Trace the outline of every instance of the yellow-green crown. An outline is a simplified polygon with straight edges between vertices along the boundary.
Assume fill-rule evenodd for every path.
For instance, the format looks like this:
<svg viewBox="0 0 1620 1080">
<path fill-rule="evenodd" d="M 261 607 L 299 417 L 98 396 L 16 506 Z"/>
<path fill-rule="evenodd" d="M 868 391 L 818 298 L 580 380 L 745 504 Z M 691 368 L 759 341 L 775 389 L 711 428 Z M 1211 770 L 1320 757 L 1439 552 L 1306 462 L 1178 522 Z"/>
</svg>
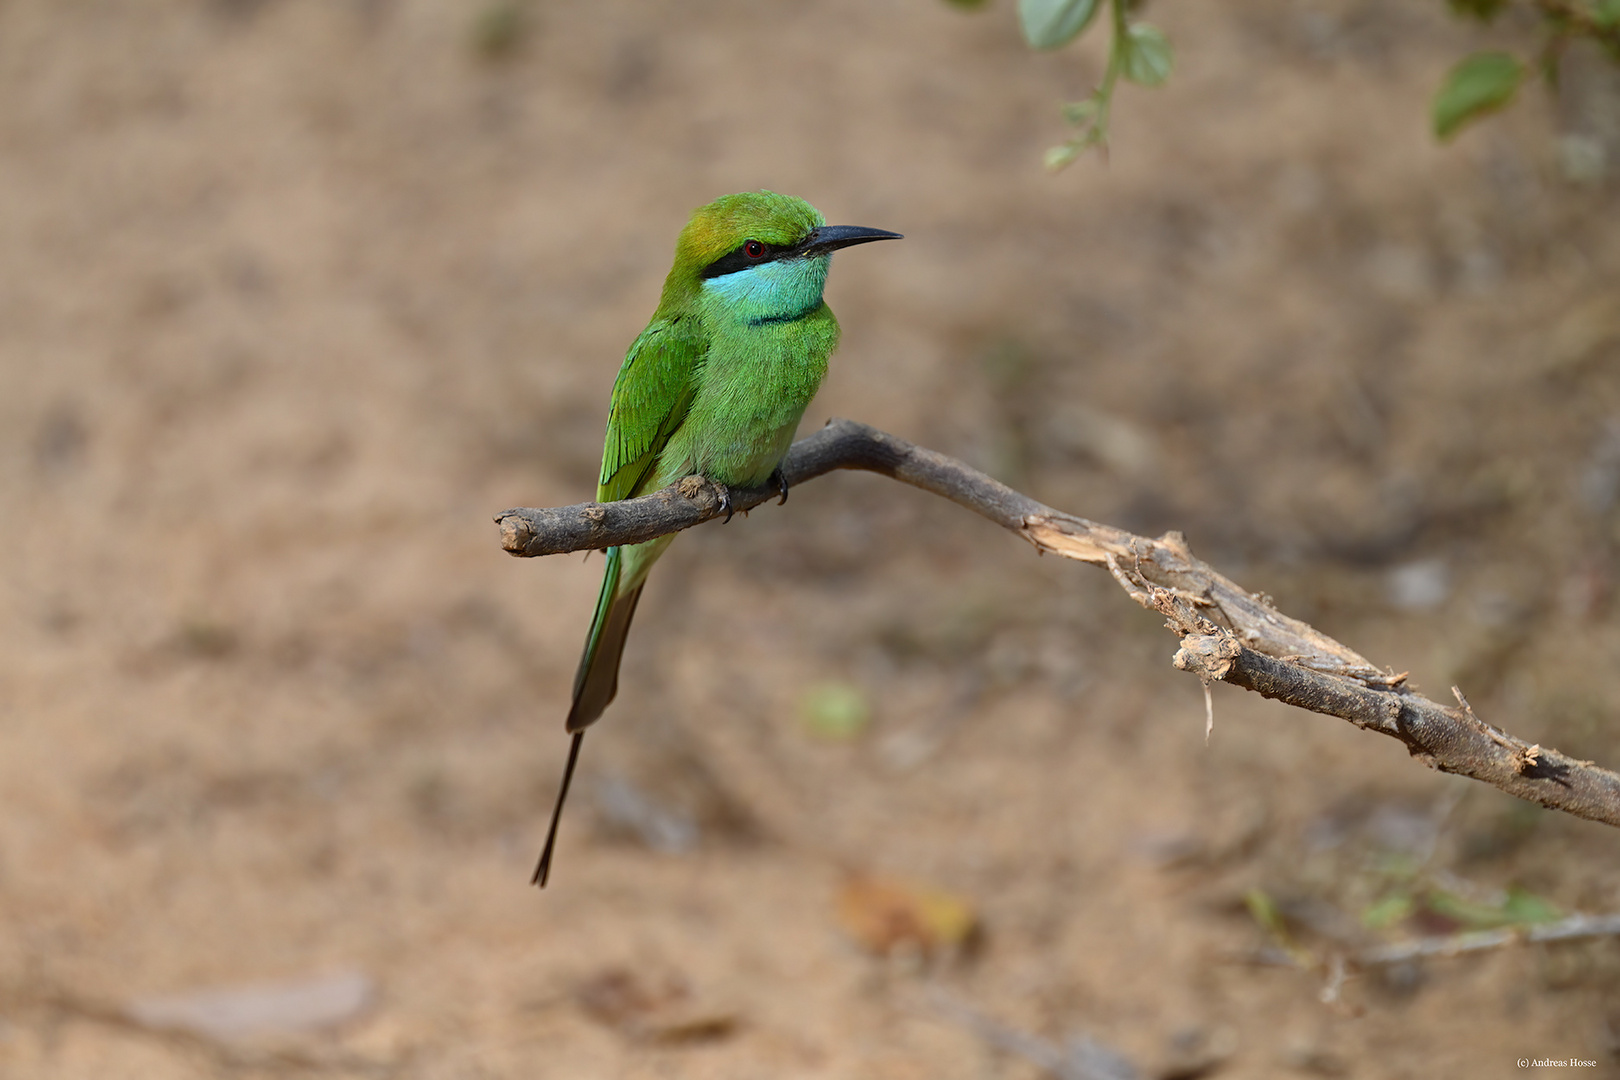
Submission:
<svg viewBox="0 0 1620 1080">
<path fill-rule="evenodd" d="M 692 274 L 735 249 L 747 240 L 754 239 L 773 246 L 791 246 L 803 240 L 812 230 L 825 224 L 823 217 L 810 203 L 798 198 L 763 190 L 726 195 L 695 211 L 677 241 L 675 268 Z"/>
</svg>

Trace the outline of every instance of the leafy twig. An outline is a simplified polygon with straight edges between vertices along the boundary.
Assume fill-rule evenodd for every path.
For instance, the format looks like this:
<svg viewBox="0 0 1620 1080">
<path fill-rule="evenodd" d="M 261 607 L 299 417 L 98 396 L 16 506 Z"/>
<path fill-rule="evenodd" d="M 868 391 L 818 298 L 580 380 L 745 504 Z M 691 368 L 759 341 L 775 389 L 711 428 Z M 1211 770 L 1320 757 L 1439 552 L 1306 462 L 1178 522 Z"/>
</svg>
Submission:
<svg viewBox="0 0 1620 1080">
<path fill-rule="evenodd" d="M 1145 86 L 1158 86 L 1168 78 L 1172 65 L 1172 51 L 1163 33 L 1147 23 L 1129 21 L 1130 0 L 1109 0 L 1111 35 L 1107 65 L 1102 81 L 1089 97 L 1063 106 L 1063 118 L 1080 131 L 1073 138 L 1046 151 L 1045 162 L 1049 169 L 1063 169 L 1085 151 L 1095 146 L 1106 159 L 1109 133 L 1109 121 L 1114 92 L 1120 77 Z M 1099 0 L 1020 0 L 1020 20 L 1027 40 L 1034 49 L 1056 49 L 1076 38 L 1093 20 Z"/>
</svg>

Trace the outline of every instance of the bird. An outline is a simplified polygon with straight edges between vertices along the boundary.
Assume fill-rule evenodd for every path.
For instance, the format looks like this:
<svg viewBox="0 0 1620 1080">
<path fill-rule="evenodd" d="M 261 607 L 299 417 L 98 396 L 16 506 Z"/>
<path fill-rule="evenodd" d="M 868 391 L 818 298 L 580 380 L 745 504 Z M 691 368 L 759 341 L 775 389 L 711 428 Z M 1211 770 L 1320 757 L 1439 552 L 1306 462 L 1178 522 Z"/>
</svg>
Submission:
<svg viewBox="0 0 1620 1080">
<path fill-rule="evenodd" d="M 785 502 L 788 489 L 779 469 L 803 414 L 822 381 L 839 338 L 839 325 L 822 297 L 832 253 L 848 246 L 903 237 L 898 233 L 860 226 L 828 226 L 820 212 L 804 199 L 764 190 L 725 195 L 695 210 L 677 238 L 673 262 L 651 320 L 627 351 L 612 390 L 597 496 L 599 502 L 623 500 L 655 491 L 695 474 L 728 489 L 774 485 Z M 560 820 L 585 733 L 614 699 L 626 636 L 650 569 L 674 538 L 670 534 L 636 545 L 608 547 L 600 592 L 577 671 L 565 730 L 572 738 L 549 829 L 530 884 L 544 888 L 549 878 Z"/>
</svg>

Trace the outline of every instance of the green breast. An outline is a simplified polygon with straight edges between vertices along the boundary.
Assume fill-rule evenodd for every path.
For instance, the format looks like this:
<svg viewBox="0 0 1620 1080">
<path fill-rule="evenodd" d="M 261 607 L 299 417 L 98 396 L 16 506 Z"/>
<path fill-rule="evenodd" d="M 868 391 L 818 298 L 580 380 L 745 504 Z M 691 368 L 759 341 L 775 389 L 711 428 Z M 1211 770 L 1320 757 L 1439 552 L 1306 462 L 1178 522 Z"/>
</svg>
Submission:
<svg viewBox="0 0 1620 1080">
<path fill-rule="evenodd" d="M 838 342 L 838 324 L 824 302 L 792 317 L 733 319 L 710 325 L 710 346 L 697 377 L 697 389 L 686 419 L 659 457 L 659 486 L 695 472 L 730 486 L 752 487 L 764 484 L 788 448 L 801 417 L 826 374 L 828 359 Z"/>
</svg>

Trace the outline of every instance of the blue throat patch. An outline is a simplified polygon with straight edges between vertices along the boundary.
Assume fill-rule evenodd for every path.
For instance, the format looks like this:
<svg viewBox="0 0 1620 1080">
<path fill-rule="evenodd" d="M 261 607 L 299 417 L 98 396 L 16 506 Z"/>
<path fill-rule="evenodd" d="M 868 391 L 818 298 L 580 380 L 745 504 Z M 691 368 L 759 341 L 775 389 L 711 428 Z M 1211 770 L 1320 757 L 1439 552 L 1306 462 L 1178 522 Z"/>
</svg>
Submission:
<svg viewBox="0 0 1620 1080">
<path fill-rule="evenodd" d="M 820 307 L 829 264 L 829 255 L 789 258 L 764 263 L 732 273 L 704 279 L 701 288 L 706 308 L 710 313 L 754 326 L 793 321 L 808 316 Z"/>
</svg>

